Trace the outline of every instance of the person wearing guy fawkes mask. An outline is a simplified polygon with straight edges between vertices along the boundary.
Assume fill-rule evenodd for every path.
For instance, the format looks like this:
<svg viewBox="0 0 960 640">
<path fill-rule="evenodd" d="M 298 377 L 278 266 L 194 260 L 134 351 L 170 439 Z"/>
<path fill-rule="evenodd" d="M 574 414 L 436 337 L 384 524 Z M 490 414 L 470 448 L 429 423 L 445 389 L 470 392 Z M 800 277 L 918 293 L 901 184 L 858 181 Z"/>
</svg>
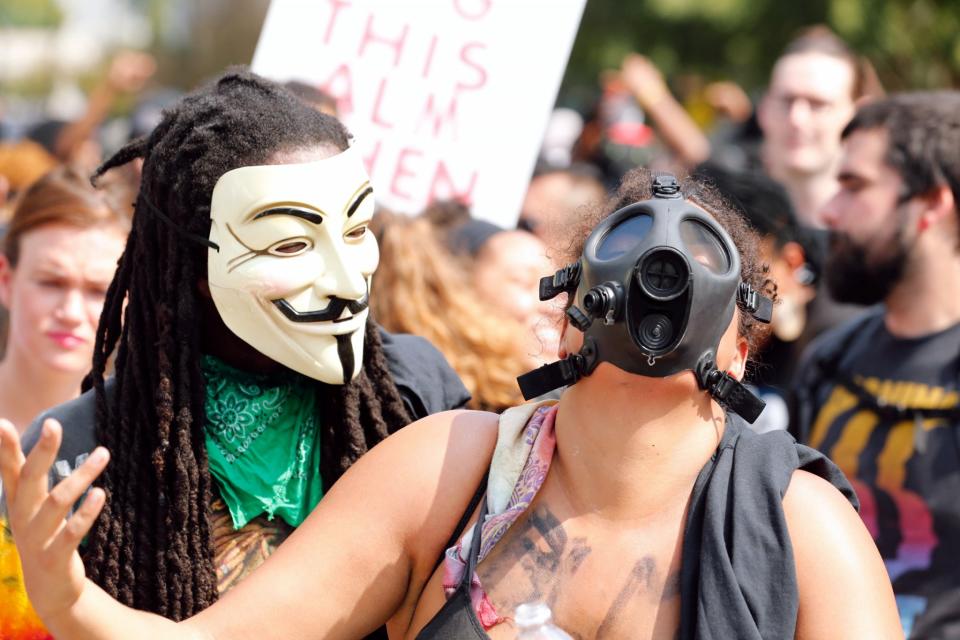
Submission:
<svg viewBox="0 0 960 640">
<path fill-rule="evenodd" d="M 561 364 L 522 379 L 527 394 L 569 383 L 559 400 L 524 404 L 502 413 L 442 412 L 407 427 L 345 473 L 334 491 L 270 560 L 229 597 L 179 625 L 120 606 L 79 578 L 74 551 L 103 500 L 99 492 L 71 519 L 70 536 L 58 535 L 48 498 L 30 480 L 15 448 L 16 432 L 0 422 L 0 470 L 7 481 L 34 488 L 13 496 L 13 534 L 19 541 L 56 539 L 56 545 L 24 544 L 24 565 L 31 591 L 58 638 L 111 638 L 359 637 L 387 621 L 393 637 L 470 640 L 512 636 L 516 605 L 536 599 L 548 602 L 556 625 L 577 637 L 708 639 L 822 637 L 893 639 L 900 635 L 893 596 L 877 551 L 849 501 L 854 493 L 833 464 L 781 431 L 759 435 L 745 427 L 736 412 L 751 419 L 760 407 L 741 385 L 751 344 L 770 311 L 765 273 L 758 259 L 756 234 L 715 194 L 691 181 L 680 191 L 677 181 L 637 171 L 627 175 L 610 208 L 590 214 L 573 233 L 563 269 L 543 282 L 543 298 L 565 291 L 574 294 L 563 330 Z M 104 467 L 106 455 L 98 449 L 60 496 L 71 502 Z M 40 470 L 51 463 L 54 440 L 33 450 L 25 465 Z M 72 581 L 59 587 L 70 566 Z"/>
<path fill-rule="evenodd" d="M 252 571 L 297 527 L 350 465 L 382 439 L 418 417 L 464 405 L 470 396 L 438 351 L 419 337 L 386 334 L 368 316 L 369 281 L 378 263 L 377 243 L 368 228 L 375 198 L 361 160 L 340 122 L 317 112 L 274 83 L 238 69 L 171 106 L 153 133 L 122 148 L 97 174 L 140 157 L 144 162 L 132 233 L 107 297 L 96 343 L 91 392 L 46 414 L 63 423 L 64 441 L 52 473 L 54 482 L 67 475 L 97 443 L 115 451 L 114 462 L 99 483 L 111 497 L 83 548 L 87 574 L 111 595 L 169 618 L 182 618 L 201 611 Z M 40 419 L 24 437 L 25 449 L 34 446 L 41 434 Z M 103 375 L 116 348 L 116 376 Z"/>
<path fill-rule="evenodd" d="M 904 632 L 911 638 L 960 638 L 960 509 L 957 499 L 960 484 L 960 266 L 958 207 L 960 198 L 960 91 L 902 94 L 861 108 L 845 130 L 839 190 L 821 213 L 831 232 L 830 252 L 823 274 L 836 300 L 879 306 L 847 325 L 827 333 L 811 345 L 799 367 L 792 431 L 833 459 L 854 482 L 862 505 L 861 515 L 873 535 L 893 584 Z"/>
</svg>

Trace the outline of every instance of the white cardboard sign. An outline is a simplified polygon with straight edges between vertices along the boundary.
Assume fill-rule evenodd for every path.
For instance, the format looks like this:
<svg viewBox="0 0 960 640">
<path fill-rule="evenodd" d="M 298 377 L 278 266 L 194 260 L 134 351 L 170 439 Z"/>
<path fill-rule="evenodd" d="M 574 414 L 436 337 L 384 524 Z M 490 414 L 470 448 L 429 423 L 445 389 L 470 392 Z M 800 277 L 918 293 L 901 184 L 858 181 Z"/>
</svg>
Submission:
<svg viewBox="0 0 960 640">
<path fill-rule="evenodd" d="M 416 214 L 432 200 L 459 197 L 471 203 L 474 215 L 510 227 L 514 226 L 586 0 L 272 0 L 252 63 L 253 71 L 280 81 L 295 79 L 313 84 L 337 97 L 341 115 L 368 167 L 379 203 L 397 212 Z"/>
</svg>

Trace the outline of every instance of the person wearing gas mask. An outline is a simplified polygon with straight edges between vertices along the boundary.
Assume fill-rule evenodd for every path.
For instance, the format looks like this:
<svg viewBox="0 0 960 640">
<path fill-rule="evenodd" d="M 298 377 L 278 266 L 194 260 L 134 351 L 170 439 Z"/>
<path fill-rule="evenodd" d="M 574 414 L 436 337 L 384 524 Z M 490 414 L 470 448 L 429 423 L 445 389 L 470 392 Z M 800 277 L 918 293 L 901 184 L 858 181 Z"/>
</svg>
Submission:
<svg viewBox="0 0 960 640">
<path fill-rule="evenodd" d="M 809 348 L 799 366 L 791 428 L 803 440 L 833 458 L 854 483 L 862 504 L 861 515 L 874 537 L 892 581 L 905 634 L 914 639 L 960 638 L 960 504 L 956 498 L 960 487 L 960 253 L 958 249 L 960 185 L 960 92 L 956 91 L 906 93 L 862 107 L 843 132 L 844 152 L 840 168 L 840 189 L 822 211 L 831 231 L 830 251 L 823 272 L 835 299 L 876 306 L 860 317 L 820 337 Z"/>
<path fill-rule="evenodd" d="M 383 333 L 368 316 L 368 285 L 378 262 L 378 244 L 368 228 L 374 209 L 374 195 L 361 160 L 341 123 L 310 108 L 277 84 L 237 69 L 171 107 L 151 135 L 125 146 L 96 175 L 140 157 L 145 163 L 131 234 L 109 290 L 96 339 L 91 392 L 48 413 L 63 424 L 64 436 L 51 476 L 54 482 L 69 474 L 97 443 L 114 451 L 114 465 L 97 483 L 111 498 L 82 548 L 86 575 L 122 602 L 177 620 L 202 611 L 256 567 L 297 527 L 350 465 L 390 433 L 429 413 L 462 406 L 470 396 L 441 355 L 425 339 Z M 43 439 L 39 422 L 23 438 L 27 450 Z M 104 379 L 109 358 L 116 353 L 115 376 Z"/>
<path fill-rule="evenodd" d="M 892 593 L 874 545 L 852 506 L 853 492 L 829 460 L 780 432 L 758 435 L 743 426 L 763 407 L 740 383 L 758 324 L 769 320 L 771 306 L 753 232 L 711 191 L 661 175 L 652 185 L 649 173 L 629 173 L 610 209 L 593 217 L 575 238 L 568 266 L 541 281 L 541 298 L 570 293 L 559 361 L 520 378 L 526 396 L 569 384 L 559 400 L 525 404 L 502 413 L 444 412 L 399 431 L 355 463 L 303 524 L 262 567 L 218 603 L 179 625 L 120 606 L 85 576 L 75 548 L 104 504 L 105 494 L 97 487 L 63 527 L 66 509 L 107 465 L 108 451 L 99 447 L 81 468 L 48 495 L 45 475 L 60 435 L 54 423 L 24 464 L 13 430 L 0 426 L 0 470 L 15 487 L 10 504 L 14 535 L 25 542 L 24 570 L 39 611 L 58 638 L 357 638 L 386 621 L 391 637 L 462 639 L 514 637 L 513 607 L 535 599 L 549 603 L 559 626 L 580 637 L 663 638 L 901 638 Z"/>
</svg>

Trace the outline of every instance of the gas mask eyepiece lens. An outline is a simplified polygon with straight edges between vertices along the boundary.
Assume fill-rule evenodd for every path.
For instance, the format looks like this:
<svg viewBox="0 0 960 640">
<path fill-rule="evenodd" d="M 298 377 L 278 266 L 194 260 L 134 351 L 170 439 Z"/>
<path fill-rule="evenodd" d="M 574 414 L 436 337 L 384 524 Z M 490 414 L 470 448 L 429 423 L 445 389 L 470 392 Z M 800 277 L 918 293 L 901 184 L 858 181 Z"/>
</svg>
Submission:
<svg viewBox="0 0 960 640">
<path fill-rule="evenodd" d="M 702 264 L 715 273 L 720 274 L 726 273 L 730 267 L 730 259 L 720 239 L 710 229 L 700 222 L 692 219 L 687 219 L 680 222 L 679 229 L 681 238 L 693 259 Z"/>
<path fill-rule="evenodd" d="M 596 248 L 596 255 L 599 260 L 612 260 L 621 256 L 632 250 L 646 237 L 653 225 L 653 217 L 645 214 L 639 214 L 625 219 L 608 231 Z"/>
</svg>

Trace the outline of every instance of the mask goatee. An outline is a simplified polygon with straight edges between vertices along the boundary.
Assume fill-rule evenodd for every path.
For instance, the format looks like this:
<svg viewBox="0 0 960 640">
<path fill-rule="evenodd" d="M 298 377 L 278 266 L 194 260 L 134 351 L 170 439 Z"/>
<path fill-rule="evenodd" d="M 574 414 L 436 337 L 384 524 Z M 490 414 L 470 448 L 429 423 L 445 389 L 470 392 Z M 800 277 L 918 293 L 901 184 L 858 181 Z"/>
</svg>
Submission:
<svg viewBox="0 0 960 640">
<path fill-rule="evenodd" d="M 343 370 L 343 384 L 347 384 L 352 380 L 355 368 L 355 360 L 352 339 L 353 333 L 348 334 L 342 334 L 336 336 L 338 348 L 338 354 Z"/>
</svg>

